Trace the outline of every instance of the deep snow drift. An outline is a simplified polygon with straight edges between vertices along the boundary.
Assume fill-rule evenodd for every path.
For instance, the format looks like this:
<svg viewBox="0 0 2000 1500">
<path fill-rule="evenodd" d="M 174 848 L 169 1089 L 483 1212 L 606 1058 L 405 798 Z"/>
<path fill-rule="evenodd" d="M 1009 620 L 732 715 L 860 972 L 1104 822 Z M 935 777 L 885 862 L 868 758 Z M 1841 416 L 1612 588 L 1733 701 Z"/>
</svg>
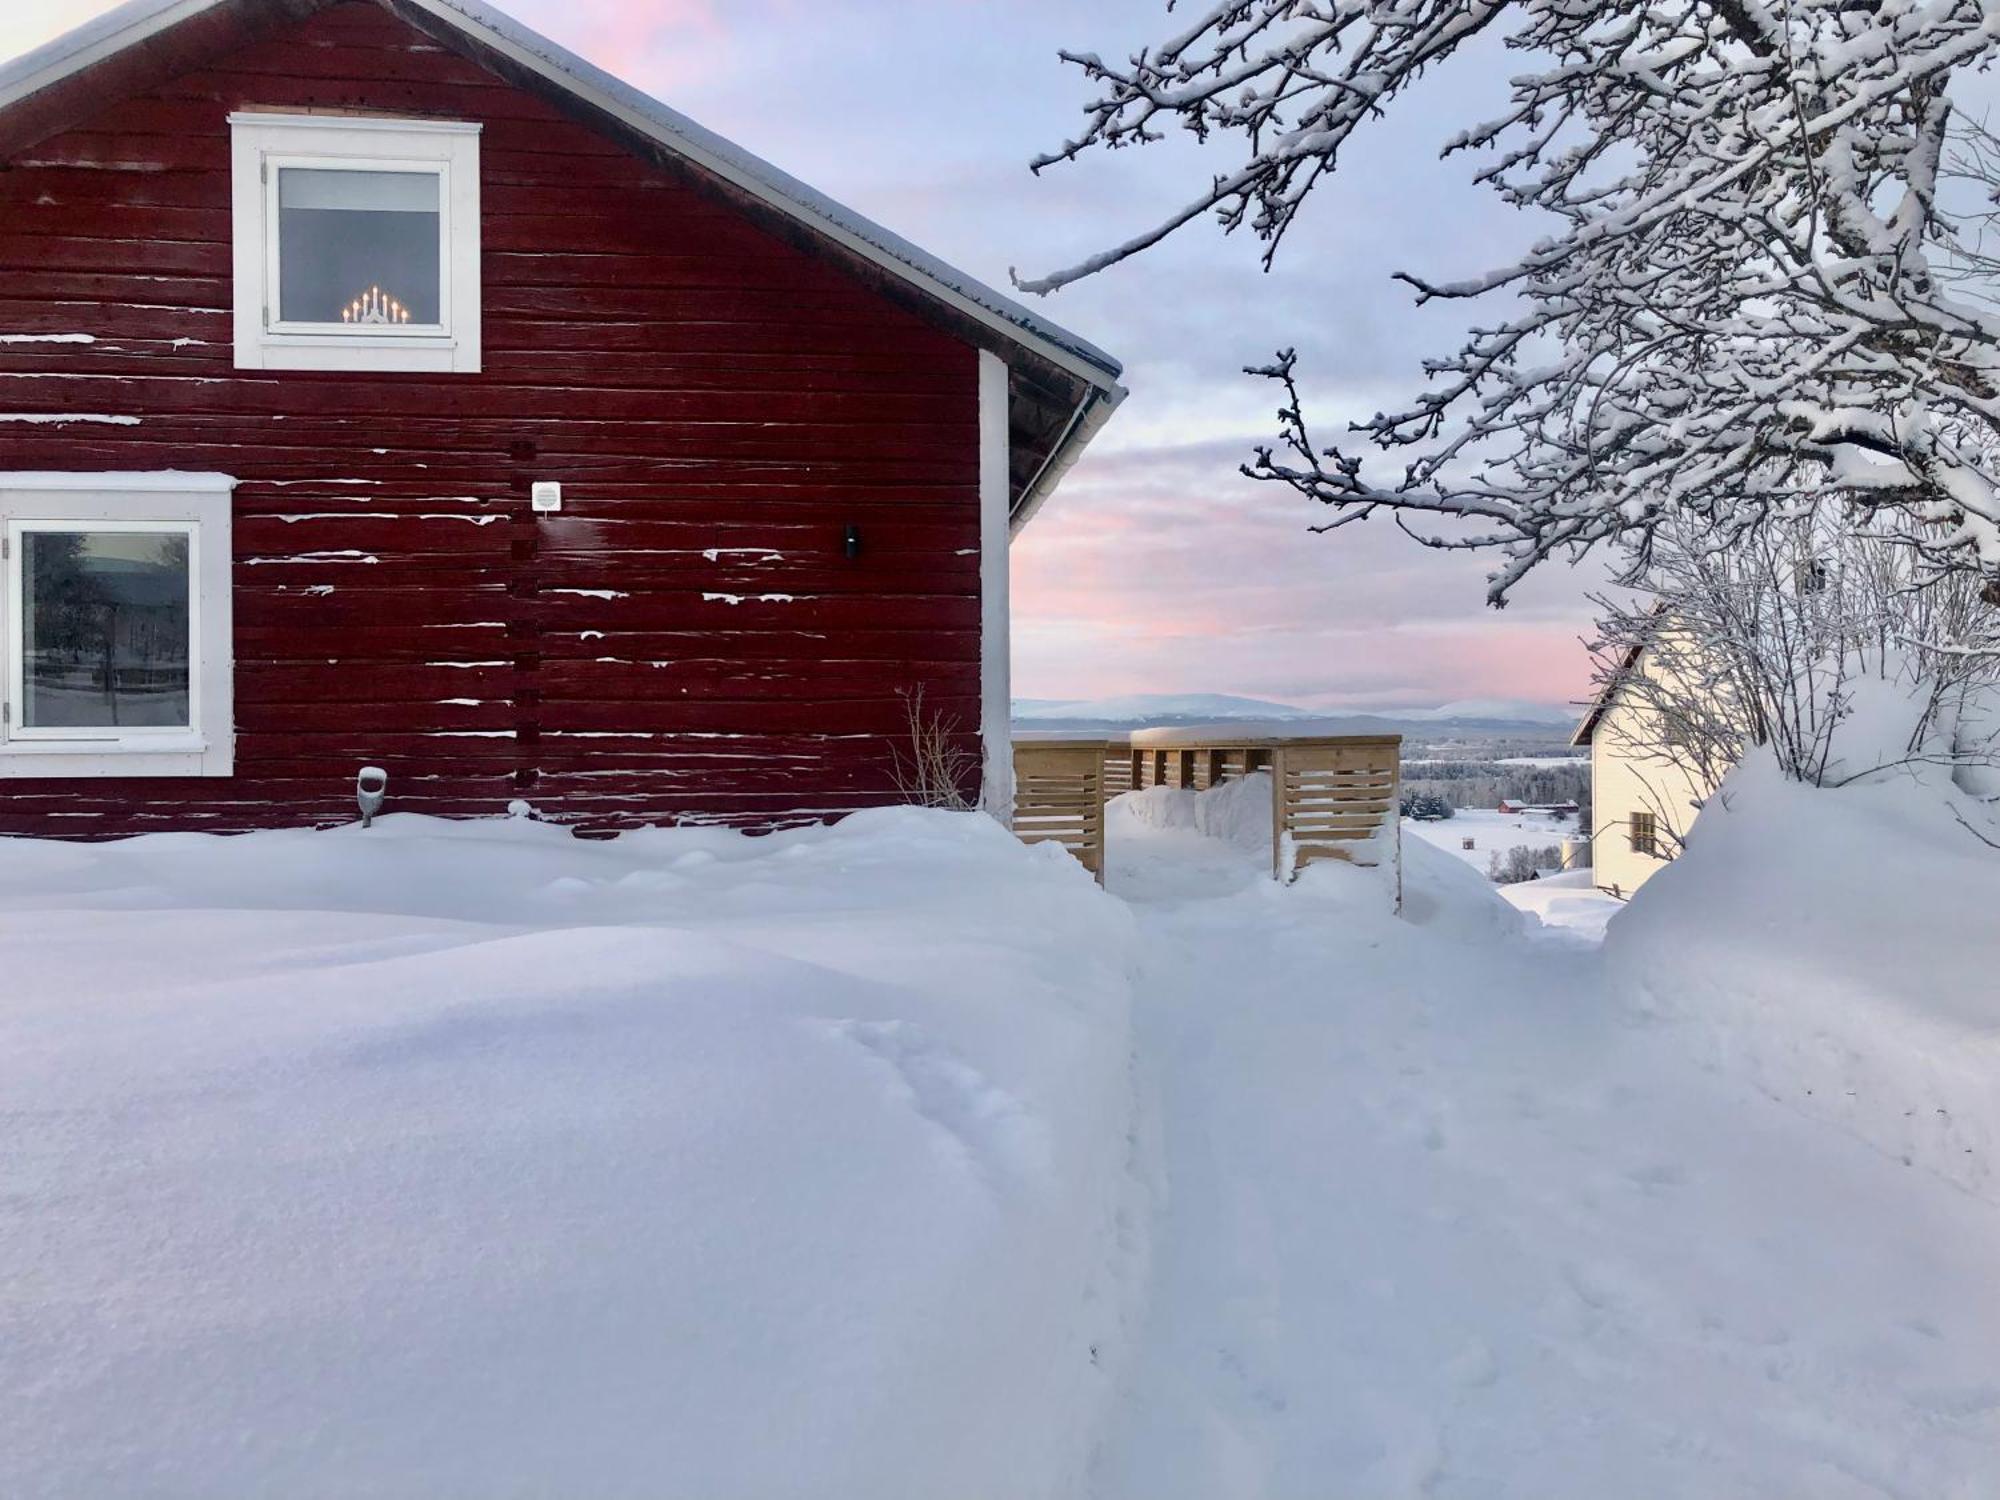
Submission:
<svg viewBox="0 0 2000 1500">
<path fill-rule="evenodd" d="M 1747 1077 L 1785 1104 L 1837 1123 L 1892 1157 L 1935 1172 L 2000 1203 L 2000 854 L 1973 835 L 1958 817 L 2000 836 L 1978 805 L 1947 790 L 1941 772 L 1901 770 L 1832 791 L 1785 782 L 1767 759 L 1741 766 L 1702 813 L 1685 854 L 1657 875 L 1611 926 L 1607 949 L 1615 980 L 1660 1014 L 1689 1024 L 1717 1066 Z"/>
<path fill-rule="evenodd" d="M 1106 1500 L 1429 1496 L 1431 1500 L 1743 1500 L 1971 1500 L 2000 1492 L 2000 1299 L 1992 1289 L 2000 1210 L 1776 1103 L 1713 1059 L 1704 1028 L 1677 1024 L 1618 981 L 1594 946 L 1551 940 L 1454 856 L 1407 838 L 1404 917 L 1388 917 L 1372 873 L 1315 865 L 1288 891 L 1271 883 L 1265 856 L 1190 832 L 1197 813 L 1121 800 L 1111 821 L 1111 889 L 1136 900 L 1148 969 L 1136 1015 L 1143 1115 L 1155 1123 L 1152 1282 L 1095 1483 Z"/>
<path fill-rule="evenodd" d="M 1611 922 L 1609 948 L 1551 937 L 1454 856 L 1409 839 L 1401 917 L 1384 873 L 1317 864 L 1290 888 L 1274 884 L 1248 793 L 1151 792 L 1113 807 L 1108 897 L 1055 849 L 1025 850 L 981 816 L 890 811 L 760 840 L 711 829 L 584 843 L 539 825 L 386 820 L 370 832 L 154 838 L 92 848 L 0 841 L 0 1110 L 0 1495 L 255 1500 L 276 1496 L 1218 1500 L 1983 1499 L 2000 1491 L 2000 1210 L 1938 1136 L 1902 1155 L 1880 1133 L 1893 1112 L 1795 1098 L 1805 1069 L 1983 1120 L 1973 1096 L 1991 1072 L 1993 854 L 1950 822 L 1891 805 L 1896 789 L 1797 794 L 1747 779 L 1726 826 Z"/>
<path fill-rule="evenodd" d="M 388 818 L 366 833 L 164 836 L 90 848 L 0 840 L 0 1110 L 0 1495 L 81 1497 L 856 1497 L 1064 1494 L 1082 1470 L 1107 1379 L 1096 1357 L 1130 1273 L 1115 1234 L 1129 1147 L 1128 917 L 1058 850 L 1026 851 L 988 819 L 891 811 L 759 840 L 721 831 L 656 832 L 593 845 L 541 825 Z"/>
</svg>

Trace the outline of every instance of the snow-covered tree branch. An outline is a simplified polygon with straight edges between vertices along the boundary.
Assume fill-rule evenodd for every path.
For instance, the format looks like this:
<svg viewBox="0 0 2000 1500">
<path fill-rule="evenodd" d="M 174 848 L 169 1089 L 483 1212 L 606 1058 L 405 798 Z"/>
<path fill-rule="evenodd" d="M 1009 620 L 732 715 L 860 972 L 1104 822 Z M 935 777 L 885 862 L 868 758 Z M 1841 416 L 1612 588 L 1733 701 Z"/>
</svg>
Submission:
<svg viewBox="0 0 2000 1500">
<path fill-rule="evenodd" d="M 1630 708 L 1621 731 L 1626 751 L 1687 771 L 1702 785 L 1716 786 L 1752 745 L 1765 747 L 1792 778 L 1822 785 L 1868 774 L 1885 763 L 1945 765 L 1967 790 L 1982 791 L 1998 762 L 1991 716 L 2000 675 L 2000 614 L 1980 600 L 1977 578 L 1968 573 L 1934 574 L 1911 524 L 1892 530 L 1857 521 L 1830 501 L 1764 526 L 1731 549 L 1710 548 L 1701 528 L 1683 517 L 1664 523 L 1652 537 L 1644 589 L 1636 596 L 1601 597 L 1596 683 Z M 1838 753 L 1838 727 L 1869 698 L 1894 704 L 1892 719 L 1861 739 L 1875 758 L 1858 761 Z M 1691 820 L 1689 808 L 1664 809 L 1679 828 Z"/>
<path fill-rule="evenodd" d="M 1497 604 L 1538 563 L 1616 540 L 1643 571 L 1650 534 L 1676 517 L 1697 520 L 1703 546 L 1721 550 L 1829 495 L 1870 513 L 1899 515 L 1931 573 L 1973 573 L 2000 599 L 2000 309 L 1966 289 L 1963 240 L 1940 201 L 1941 184 L 1997 158 L 1953 149 L 1952 83 L 2000 53 L 2000 6 L 1985 0 L 1209 0 L 1175 35 L 1121 64 L 1070 54 L 1099 89 L 1083 132 L 1035 165 L 1156 141 L 1175 127 L 1236 148 L 1236 165 L 1161 223 L 1068 269 L 1021 284 L 1044 293 L 1115 264 L 1209 214 L 1262 240 L 1266 264 L 1364 124 L 1393 111 L 1415 82 L 1481 32 L 1499 31 L 1524 64 L 1499 118 L 1466 124 L 1442 149 L 1478 154 L 1480 180 L 1548 228 L 1517 262 L 1457 283 L 1404 275 L 1419 301 L 1450 298 L 1494 307 L 1457 350 L 1425 364 L 1431 387 L 1406 405 L 1331 436 L 1309 426 L 1290 353 L 1264 369 L 1285 391 L 1278 439 L 1245 470 L 1330 506 L 1329 530 L 1387 511 L 1428 545 L 1495 551 L 1488 596 Z"/>
</svg>

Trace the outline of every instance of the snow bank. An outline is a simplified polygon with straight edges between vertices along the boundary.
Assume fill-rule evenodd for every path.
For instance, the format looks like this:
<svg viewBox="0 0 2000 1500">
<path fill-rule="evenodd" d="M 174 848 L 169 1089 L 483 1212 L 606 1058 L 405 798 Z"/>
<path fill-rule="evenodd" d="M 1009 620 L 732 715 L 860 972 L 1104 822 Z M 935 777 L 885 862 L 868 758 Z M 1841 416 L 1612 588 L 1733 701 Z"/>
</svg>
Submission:
<svg viewBox="0 0 2000 1500">
<path fill-rule="evenodd" d="M 722 830 L 657 831 L 591 844 L 531 822 L 454 824 L 391 816 L 367 832 L 165 835 L 94 847 L 0 840 L 0 1078 L 7 1114 L 0 1214 L 0 1494 L 786 1496 L 936 1499 L 1002 1475 L 1007 1495 L 1064 1494 L 1086 1467 L 1131 1257 L 1114 1222 L 1128 1181 L 1130 917 L 1059 850 L 1025 850 L 987 818 L 896 809 L 757 840 Z"/>
<path fill-rule="evenodd" d="M 1993 1374 L 2000 1310 L 1991 1285 L 2000 1209 L 1899 1164 L 1674 1045 L 1673 1029 L 1607 981 L 1603 949 L 1541 933 L 1450 851 L 1407 840 L 1403 915 L 1393 917 L 1365 870 L 1321 862 L 1281 887 L 1258 858 L 1217 840 L 1123 823 L 1112 835 L 1112 891 L 1134 897 L 1147 966 L 1135 1048 L 1159 1159 L 1149 1312 L 1137 1333 L 1128 1395 L 1114 1406 L 1097 1493 L 1105 1500 L 1430 1496 L 1440 1500 L 1968 1500 L 2000 1494 L 2000 1411 Z M 1790 935 L 1768 956 L 1743 922 L 1744 962 L 1776 967 Z M 1160 870 L 1203 861 L 1190 881 Z M 1611 933 L 1644 908 L 1650 885 Z"/>
<path fill-rule="evenodd" d="M 1604 936 L 1612 919 L 1626 910 L 1626 903 L 1595 888 L 1593 870 L 1585 868 L 1495 887 L 1504 900 L 1518 909 L 1534 915 L 1543 927 L 1583 941 L 1600 941 Z"/>
<path fill-rule="evenodd" d="M 1270 852 L 1273 833 L 1273 809 L 1270 773 L 1258 772 L 1199 792 L 1160 785 L 1128 793 L 1115 800 L 1137 821 L 1154 829 L 1187 829 L 1244 848 Z"/>
<path fill-rule="evenodd" d="M 1990 1199 L 2000 1198 L 1994 1168 L 2000 1125 L 2000 856 L 1956 823 L 1951 792 L 1905 772 L 1830 791 L 1786 781 L 1762 758 L 1740 768 L 1702 814 L 1685 855 L 1661 871 L 1608 929 L 1607 954 L 1615 975 L 1661 1013 L 1691 1022 L 1712 1057 L 1782 1101 L 1834 1121 L 1891 1155 L 1932 1170 Z"/>
</svg>

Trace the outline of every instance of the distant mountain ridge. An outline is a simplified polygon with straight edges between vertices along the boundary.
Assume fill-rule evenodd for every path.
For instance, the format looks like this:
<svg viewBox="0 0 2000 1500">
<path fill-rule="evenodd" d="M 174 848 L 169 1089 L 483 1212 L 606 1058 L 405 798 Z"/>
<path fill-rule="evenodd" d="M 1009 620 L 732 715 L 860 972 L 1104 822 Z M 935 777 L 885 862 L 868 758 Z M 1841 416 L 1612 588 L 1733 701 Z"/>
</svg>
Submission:
<svg viewBox="0 0 2000 1500">
<path fill-rule="evenodd" d="M 1580 716 L 1581 709 L 1509 699 L 1467 699 L 1434 708 L 1357 713 L 1317 711 L 1283 703 L 1224 694 L 1194 693 L 1186 694 L 1134 694 L 1084 700 L 1019 699 L 1013 703 L 1013 719 L 1023 728 L 1130 728 L 1145 725 L 1178 725 L 1236 720 L 1310 720 L 1318 733 L 1418 733 L 1431 737 L 1455 729 L 1531 731 L 1539 735 L 1570 728 Z"/>
<path fill-rule="evenodd" d="M 1313 711 L 1282 703 L 1224 694 L 1192 693 L 1184 694 L 1133 694 L 1086 700 L 1015 699 L 1012 706 L 1013 718 L 1021 723 L 1047 719 L 1086 719 L 1140 723 L 1158 719 L 1275 719 L 1319 717 Z"/>
<path fill-rule="evenodd" d="M 1574 725 L 1582 715 L 1582 708 L 1568 705 L 1555 705 L 1517 699 L 1490 698 L 1458 700 L 1429 710 L 1398 710 L 1392 716 L 1428 720 L 1472 720 Z"/>
</svg>

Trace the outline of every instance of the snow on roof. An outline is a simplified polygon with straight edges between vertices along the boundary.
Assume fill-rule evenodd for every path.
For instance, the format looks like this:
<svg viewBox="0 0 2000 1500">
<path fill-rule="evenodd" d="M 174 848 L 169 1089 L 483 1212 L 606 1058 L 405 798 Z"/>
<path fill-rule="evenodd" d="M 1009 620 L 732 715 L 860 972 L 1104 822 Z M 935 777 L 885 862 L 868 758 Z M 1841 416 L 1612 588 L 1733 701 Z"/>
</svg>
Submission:
<svg viewBox="0 0 2000 1500">
<path fill-rule="evenodd" d="M 1030 347 L 1102 392 L 1114 392 L 1123 365 L 1110 354 L 827 196 L 479 0 L 405 0 L 619 120 L 981 322 Z M 0 68 L 0 110 L 178 23 L 222 4 L 226 0 L 132 0 Z"/>
</svg>

